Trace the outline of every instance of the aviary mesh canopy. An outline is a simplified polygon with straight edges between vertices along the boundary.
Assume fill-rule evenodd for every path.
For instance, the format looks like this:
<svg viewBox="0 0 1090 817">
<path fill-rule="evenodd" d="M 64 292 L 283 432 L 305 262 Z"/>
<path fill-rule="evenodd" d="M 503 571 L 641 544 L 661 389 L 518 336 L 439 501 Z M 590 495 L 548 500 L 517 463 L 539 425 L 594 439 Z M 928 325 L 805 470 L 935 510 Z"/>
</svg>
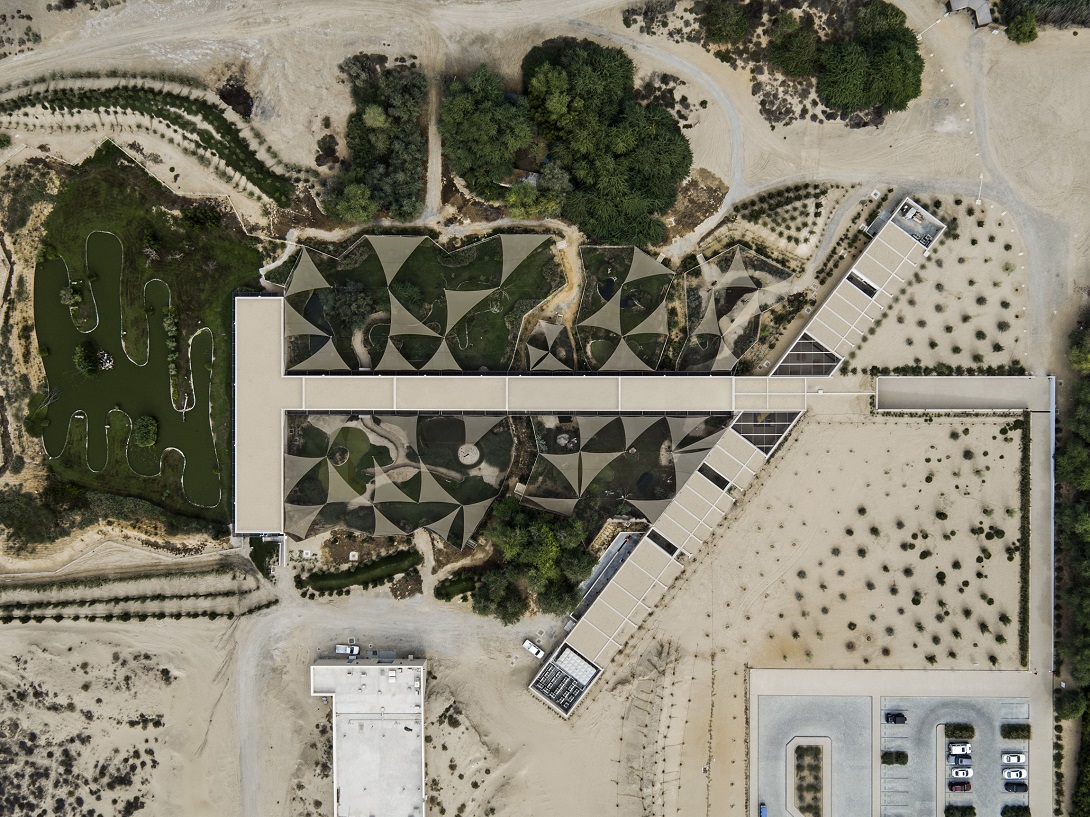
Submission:
<svg viewBox="0 0 1090 817">
<path fill-rule="evenodd" d="M 391 291 L 389 295 L 390 305 L 390 336 L 411 335 L 423 335 L 433 337 L 439 336 L 436 331 L 428 327 L 403 306 Z"/>
<path fill-rule="evenodd" d="M 349 371 L 349 367 L 344 361 L 331 338 L 315 353 L 302 363 L 291 369 L 291 371 L 299 370 L 304 371 Z"/>
<path fill-rule="evenodd" d="M 633 335 L 649 334 L 664 335 L 668 333 L 667 305 L 664 300 L 636 327 L 626 334 L 626 336 Z"/>
<path fill-rule="evenodd" d="M 328 333 L 312 324 L 304 317 L 289 303 L 285 303 L 284 315 L 285 327 L 285 336 L 292 337 L 303 335 L 324 336 L 328 337 Z"/>
<path fill-rule="evenodd" d="M 379 259 L 383 269 L 387 284 L 391 283 L 406 261 L 424 239 L 416 236 L 368 236 L 368 240 Z"/>
<path fill-rule="evenodd" d="M 673 276 L 673 272 L 639 249 L 634 249 L 631 267 L 626 278 L 626 282 L 634 282 L 650 276 L 659 275 Z"/>
<path fill-rule="evenodd" d="M 621 335 L 620 308 L 620 298 L 615 296 L 608 301 L 594 314 L 580 322 L 580 326 L 604 329 L 617 335 Z"/>
<path fill-rule="evenodd" d="M 556 417 L 533 417 L 535 436 L 541 449 L 528 477 L 523 497 L 527 503 L 555 513 L 573 513 L 579 502 L 590 496 L 601 510 L 613 501 L 620 510 L 624 502 L 630 503 L 653 522 L 723 434 L 728 417 L 649 415 L 581 415 L 568 422 Z M 564 496 L 569 489 L 577 492 L 577 497 Z M 597 481 L 597 488 L 591 493 L 587 492 Z"/>
<path fill-rule="evenodd" d="M 463 291 L 444 290 L 447 308 L 446 329 L 448 333 L 461 321 L 463 317 L 489 296 L 496 291 L 496 287 L 487 289 Z"/>
<path fill-rule="evenodd" d="M 285 417 L 288 427 L 283 461 L 286 532 L 297 541 L 334 527 L 345 527 L 376 535 L 396 535 L 425 526 L 460 547 L 472 537 L 507 478 L 513 455 L 513 439 L 507 417 L 433 415 L 422 419 L 415 415 L 291 414 Z M 461 465 L 457 451 L 464 442 L 480 446 L 476 457 L 468 465 Z M 439 422 L 430 441 L 419 436 L 433 419 Z"/>
<path fill-rule="evenodd" d="M 506 281 L 509 275 L 538 247 L 547 240 L 548 236 L 534 235 L 513 235 L 503 234 L 500 238 L 502 246 L 503 262 L 501 277 L 501 283 Z"/>
<path fill-rule="evenodd" d="M 296 266 L 291 275 L 286 291 L 286 296 L 291 296 L 300 292 L 310 291 L 318 289 L 328 288 L 330 285 L 322 275 L 315 265 L 307 249 L 303 248 Z"/>
</svg>

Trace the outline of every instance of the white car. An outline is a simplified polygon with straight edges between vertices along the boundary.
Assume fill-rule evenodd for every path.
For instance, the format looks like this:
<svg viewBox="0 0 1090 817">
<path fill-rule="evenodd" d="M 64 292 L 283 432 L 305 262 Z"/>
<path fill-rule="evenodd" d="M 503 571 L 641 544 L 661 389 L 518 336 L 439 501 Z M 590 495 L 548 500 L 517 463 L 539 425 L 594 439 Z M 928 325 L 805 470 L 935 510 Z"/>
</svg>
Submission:
<svg viewBox="0 0 1090 817">
<path fill-rule="evenodd" d="M 953 778 L 971 778 L 973 775 L 973 768 L 956 767 L 950 770 L 950 776 Z"/>
<path fill-rule="evenodd" d="M 972 747 L 971 743 L 965 742 L 948 742 L 948 752 L 952 755 L 968 755 L 972 753 Z"/>
<path fill-rule="evenodd" d="M 538 659 L 543 659 L 545 655 L 544 651 L 531 640 L 527 639 L 523 643 L 524 648 Z"/>
<path fill-rule="evenodd" d="M 1007 768 L 1003 770 L 1003 778 L 1009 780 L 1025 780 L 1028 776 L 1027 771 L 1023 768 Z"/>
<path fill-rule="evenodd" d="M 1024 764 L 1026 761 L 1026 755 L 1021 753 L 1004 753 L 1002 756 L 1002 764 Z"/>
</svg>

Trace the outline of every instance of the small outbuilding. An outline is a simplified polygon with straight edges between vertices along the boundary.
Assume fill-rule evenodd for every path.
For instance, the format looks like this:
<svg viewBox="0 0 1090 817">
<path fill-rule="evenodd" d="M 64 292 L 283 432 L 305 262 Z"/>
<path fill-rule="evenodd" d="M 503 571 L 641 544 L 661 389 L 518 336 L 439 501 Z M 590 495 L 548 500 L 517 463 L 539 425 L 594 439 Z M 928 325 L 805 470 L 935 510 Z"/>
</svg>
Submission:
<svg viewBox="0 0 1090 817">
<path fill-rule="evenodd" d="M 968 10 L 974 18 L 975 26 L 978 28 L 991 25 L 993 22 L 990 6 L 987 0 L 950 0 L 946 5 L 948 10 L 952 12 L 963 10 Z"/>
</svg>

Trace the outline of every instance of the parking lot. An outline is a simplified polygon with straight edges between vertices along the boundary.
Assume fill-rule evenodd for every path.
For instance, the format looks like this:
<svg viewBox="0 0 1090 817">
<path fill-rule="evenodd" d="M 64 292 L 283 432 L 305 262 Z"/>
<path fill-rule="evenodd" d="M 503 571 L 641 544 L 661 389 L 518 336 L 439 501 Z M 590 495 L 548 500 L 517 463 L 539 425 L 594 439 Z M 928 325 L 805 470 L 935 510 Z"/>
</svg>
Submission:
<svg viewBox="0 0 1090 817">
<path fill-rule="evenodd" d="M 910 759 L 907 766 L 883 766 L 881 770 L 881 817 L 929 817 L 942 811 L 946 805 L 973 805 L 980 815 L 998 815 L 1005 804 L 1028 804 L 1028 794 L 1005 793 L 1001 770 L 1001 754 L 1005 752 L 1028 753 L 1028 741 L 1002 740 L 999 726 L 1004 722 L 1023 722 L 1029 719 L 1029 701 L 1022 698 L 888 697 L 881 698 L 880 751 L 906 751 Z M 952 793 L 948 790 L 950 766 L 946 762 L 947 740 L 939 726 L 946 723 L 969 723 L 976 729 L 972 744 L 972 791 L 965 793 Z M 889 712 L 902 712 L 907 718 L 906 725 L 885 724 L 885 715 Z"/>
<path fill-rule="evenodd" d="M 795 696 L 763 695 L 758 697 L 758 799 L 767 805 L 770 815 L 788 815 L 786 798 L 794 789 L 794 780 L 787 782 L 788 745 L 795 737 L 823 737 L 831 740 L 831 780 L 824 783 L 832 815 L 868 815 L 872 814 L 870 781 L 872 773 L 872 699 L 868 696 Z M 792 756 L 790 763 L 793 776 L 794 760 Z"/>
</svg>

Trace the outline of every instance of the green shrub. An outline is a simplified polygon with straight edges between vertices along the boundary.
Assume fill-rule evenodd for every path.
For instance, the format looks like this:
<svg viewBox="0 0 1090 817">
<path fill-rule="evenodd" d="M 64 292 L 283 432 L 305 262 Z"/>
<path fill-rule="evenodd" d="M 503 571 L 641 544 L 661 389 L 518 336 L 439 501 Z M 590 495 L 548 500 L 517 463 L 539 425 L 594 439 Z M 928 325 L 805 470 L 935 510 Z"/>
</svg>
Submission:
<svg viewBox="0 0 1090 817">
<path fill-rule="evenodd" d="M 150 447 L 154 446 L 157 440 L 158 432 L 158 422 L 156 418 L 150 415 L 143 415 L 134 422 L 132 430 L 131 439 L 132 444 L 141 447 Z"/>
<path fill-rule="evenodd" d="M 975 817 L 976 813 L 975 807 L 970 805 L 946 805 L 944 811 L 945 817 Z"/>
<path fill-rule="evenodd" d="M 41 437 L 44 433 L 49 424 L 46 401 L 49 395 L 43 394 L 34 394 L 29 398 L 23 422 L 25 431 L 32 437 Z"/>
<path fill-rule="evenodd" d="M 251 560 L 260 573 L 268 580 L 272 581 L 272 567 L 278 561 L 280 546 L 279 541 L 263 541 L 261 537 L 251 537 L 249 541 Z"/>
<path fill-rule="evenodd" d="M 1025 805 L 1005 804 L 1001 810 L 1001 817 L 1030 817 L 1031 813 L 1029 806 Z"/>
<path fill-rule="evenodd" d="M 1007 28 L 1007 35 L 1010 40 L 1016 43 L 1021 44 L 1031 42 L 1037 39 L 1036 15 L 1032 10 L 1020 14 L 1010 21 Z"/>
<path fill-rule="evenodd" d="M 332 591 L 358 585 L 375 586 L 383 583 L 423 562 L 423 556 L 415 549 L 406 549 L 392 553 L 369 562 L 363 563 L 343 571 L 324 573 L 313 573 L 305 577 L 304 581 L 311 589 L 319 591 Z"/>
<path fill-rule="evenodd" d="M 780 14 L 779 19 L 771 35 L 767 53 L 769 62 L 790 76 L 811 76 L 817 71 L 819 64 L 818 58 L 820 39 L 816 32 L 812 18 L 807 14 L 800 20 L 787 10 Z"/>
<path fill-rule="evenodd" d="M 752 30 L 754 22 L 751 13 L 754 8 L 754 4 L 743 4 L 735 0 L 706 0 L 700 22 L 705 37 L 709 42 L 727 44 L 742 41 Z"/>
<path fill-rule="evenodd" d="M 907 765 L 908 761 L 908 754 L 904 751 L 883 751 L 881 755 L 881 763 L 884 765 Z"/>
<path fill-rule="evenodd" d="M 945 725 L 945 734 L 947 739 L 962 740 L 970 740 L 974 738 L 975 734 L 975 729 L 972 724 L 964 723 L 949 723 Z"/>
<path fill-rule="evenodd" d="M 645 246 L 661 243 L 667 234 L 660 215 L 674 205 L 679 187 L 693 164 L 690 146 L 670 112 L 657 103 L 640 104 L 635 97 L 633 61 L 621 50 L 590 42 L 559 38 L 532 49 L 523 60 L 524 96 L 504 95 L 501 79 L 482 65 L 466 81 L 454 81 L 444 95 L 440 124 L 444 147 L 453 168 L 477 194 L 493 200 L 502 194 L 498 183 L 511 174 L 516 153 L 524 149 L 538 164 L 546 160 L 536 196 L 526 189 L 513 189 L 509 202 L 516 216 L 544 216 L 556 211 L 582 228 L 594 241 Z"/>
<path fill-rule="evenodd" d="M 1082 717 L 1087 707 L 1086 695 L 1082 689 L 1072 688 L 1074 689 L 1060 689 L 1055 691 L 1055 716 L 1061 720 L 1068 720 Z"/>
<path fill-rule="evenodd" d="M 450 601 L 458 597 L 474 591 L 477 586 L 480 572 L 472 567 L 454 572 L 451 576 L 438 582 L 435 587 L 434 594 L 437 598 L 443 601 Z"/>
<path fill-rule="evenodd" d="M 1031 736 L 1031 731 L 1030 724 L 1026 723 L 1003 723 L 1000 730 L 1002 738 L 1012 740 L 1029 740 Z"/>
<path fill-rule="evenodd" d="M 9 134 L 0 132 L 0 149 L 4 149 L 8 148 L 12 144 L 12 140 Z"/>
</svg>

